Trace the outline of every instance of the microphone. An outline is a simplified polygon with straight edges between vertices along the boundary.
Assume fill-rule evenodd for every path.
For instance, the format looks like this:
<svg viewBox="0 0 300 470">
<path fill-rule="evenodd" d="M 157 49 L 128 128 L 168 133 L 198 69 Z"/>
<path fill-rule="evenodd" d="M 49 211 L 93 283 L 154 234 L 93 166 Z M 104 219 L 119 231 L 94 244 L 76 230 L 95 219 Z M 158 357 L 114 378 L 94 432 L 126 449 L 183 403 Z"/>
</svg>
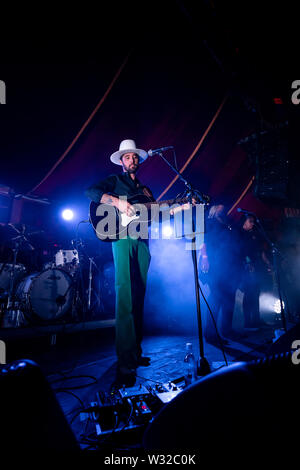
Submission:
<svg viewBox="0 0 300 470">
<path fill-rule="evenodd" d="M 156 149 L 151 150 L 153 149 L 151 149 L 147 152 L 150 157 L 154 155 L 170 149 L 171 149 L 175 148 L 173 146 L 169 146 L 167 147 L 163 147 Z"/>
<path fill-rule="evenodd" d="M 244 214 L 254 216 L 256 219 L 256 214 L 255 214 L 252 212 L 241 208 L 237 208 L 237 212 L 244 213 Z"/>
</svg>

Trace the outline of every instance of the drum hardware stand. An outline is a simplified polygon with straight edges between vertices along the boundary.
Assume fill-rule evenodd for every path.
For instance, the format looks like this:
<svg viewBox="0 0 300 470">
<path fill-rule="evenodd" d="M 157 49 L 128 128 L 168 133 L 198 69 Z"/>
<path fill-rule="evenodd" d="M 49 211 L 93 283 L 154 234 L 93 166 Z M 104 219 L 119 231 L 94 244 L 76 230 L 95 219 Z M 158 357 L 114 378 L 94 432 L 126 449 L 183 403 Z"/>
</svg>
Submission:
<svg viewBox="0 0 300 470">
<path fill-rule="evenodd" d="M 5 263 L 2 263 L 2 265 L 0 269 L 0 275 L 1 275 L 5 268 L 7 264 L 7 262 L 3 262 Z"/>
<path fill-rule="evenodd" d="M 12 269 L 10 272 L 10 281 L 8 297 L 7 306 L 7 310 L 12 309 L 13 311 L 14 303 L 14 297 L 13 288 L 14 284 L 15 272 L 16 261 L 19 249 L 20 244 L 16 241 L 14 243 L 14 248 L 12 249 L 13 253 L 13 258 Z"/>
<path fill-rule="evenodd" d="M 82 321 L 86 321 L 86 304 L 84 300 L 84 282 L 82 269 L 83 259 L 82 253 L 80 249 L 82 245 L 82 240 L 77 238 L 71 241 L 72 245 L 74 246 L 78 253 L 79 259 L 79 270 L 76 272 L 74 280 L 75 288 L 74 303 L 74 307 L 78 313 L 78 309 L 81 313 Z"/>
<path fill-rule="evenodd" d="M 191 242 L 192 244 L 192 258 L 194 273 L 194 279 L 196 298 L 197 316 L 198 326 L 199 348 L 200 357 L 197 363 L 197 376 L 203 376 L 209 374 L 211 371 L 210 366 L 204 354 L 204 346 L 201 315 L 199 288 L 199 282 L 197 262 L 196 249 L 196 243 L 195 224 L 193 216 L 192 219 L 192 229 L 194 236 Z M 184 192 L 186 195 L 192 207 L 192 199 L 195 198 L 199 200 L 203 204 L 208 204 L 210 200 L 210 197 L 201 193 L 200 191 L 193 189 L 191 185 L 171 163 L 163 156 L 162 152 L 158 152 L 158 154 L 178 176 L 180 180 L 184 183 L 186 188 Z"/>
<path fill-rule="evenodd" d="M 85 258 L 89 260 L 88 288 L 86 291 L 84 288 L 84 284 L 83 275 L 81 267 L 83 262 L 80 262 L 80 271 L 82 286 L 82 293 L 87 294 L 87 298 L 84 294 L 83 304 L 85 305 L 85 314 L 90 315 L 93 309 L 92 300 L 92 293 L 93 289 L 92 285 L 93 277 L 93 266 L 99 271 L 98 267 L 93 258 L 88 255 L 84 249 L 84 245 L 81 239 L 76 239 L 76 246 L 77 250 L 80 255 L 81 259 Z M 97 299 L 101 308 L 101 299 L 97 294 Z M 72 245 L 74 242 L 72 239 Z"/>
<path fill-rule="evenodd" d="M 75 304 L 78 303 L 79 299 L 80 299 L 80 295 L 78 287 L 78 276 L 76 273 L 75 278 L 75 282 L 74 282 L 69 286 L 67 290 L 63 295 L 59 295 L 56 299 L 56 302 L 58 306 L 62 307 L 66 301 L 66 297 L 69 291 L 74 285 L 75 283 L 76 289 L 75 294 L 74 299 L 75 297 Z M 97 265 L 96 264 L 93 260 L 94 259 L 89 257 L 89 285 L 87 291 L 88 296 L 87 303 L 87 311 L 84 309 L 83 313 L 86 314 L 86 313 L 91 311 L 91 303 L 92 283 L 93 276 L 92 271 L 92 265 L 93 265 L 98 269 Z M 83 277 L 82 274 L 80 275 L 81 281 L 83 281 Z M 84 288 L 82 285 L 82 290 L 84 293 Z M 82 304 L 85 305 L 84 301 Z"/>
<path fill-rule="evenodd" d="M 99 271 L 98 267 L 94 261 L 93 258 L 89 257 L 88 256 L 89 262 L 89 277 L 88 296 L 88 311 L 90 311 L 92 310 L 91 305 L 91 296 L 93 288 L 92 287 L 93 274 L 92 267 L 95 266 L 98 271 Z M 101 305 L 101 300 L 99 296 L 97 294 L 99 305 Z"/>
<path fill-rule="evenodd" d="M 16 305 L 14 289 L 15 279 L 15 270 L 17 259 L 18 253 L 22 245 L 26 244 L 32 252 L 35 249 L 24 235 L 25 227 L 24 225 L 21 233 L 12 223 L 7 225 L 11 226 L 19 235 L 11 239 L 13 243 L 13 249 L 12 247 L 13 255 L 12 269 L 10 272 L 10 281 L 6 311 L 11 313 L 12 317 L 15 317 L 15 326 L 19 326 L 22 321 L 21 317 L 22 313 L 19 308 L 19 305 Z"/>
<path fill-rule="evenodd" d="M 22 232 L 19 231 L 13 224 L 9 224 L 19 235 L 13 238 L 12 239 L 12 240 L 14 244 L 14 248 L 12 249 L 13 253 L 13 265 L 12 269 L 10 273 L 10 282 L 9 293 L 8 298 L 7 309 L 9 309 L 14 306 L 14 301 L 15 303 L 13 288 L 14 290 L 15 270 L 16 262 L 18 253 L 20 248 L 23 244 L 27 244 L 27 245 L 33 252 L 34 248 L 27 239 L 24 234 L 25 227 L 24 227 Z"/>
</svg>

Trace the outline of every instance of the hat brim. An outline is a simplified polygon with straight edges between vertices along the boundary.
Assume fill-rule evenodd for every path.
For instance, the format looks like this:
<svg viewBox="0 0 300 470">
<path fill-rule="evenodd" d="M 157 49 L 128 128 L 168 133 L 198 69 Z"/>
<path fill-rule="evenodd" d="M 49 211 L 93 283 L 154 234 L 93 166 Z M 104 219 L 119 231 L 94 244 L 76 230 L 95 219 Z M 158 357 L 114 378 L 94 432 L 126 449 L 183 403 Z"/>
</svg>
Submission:
<svg viewBox="0 0 300 470">
<path fill-rule="evenodd" d="M 143 163 L 147 158 L 148 157 L 148 153 L 145 151 L 141 149 L 128 149 L 121 151 L 117 151 L 113 153 L 110 157 L 110 159 L 113 163 L 118 165 L 122 165 L 122 163 L 120 159 L 122 156 L 123 155 L 127 153 L 134 153 L 138 155 L 139 157 L 139 163 Z"/>
</svg>

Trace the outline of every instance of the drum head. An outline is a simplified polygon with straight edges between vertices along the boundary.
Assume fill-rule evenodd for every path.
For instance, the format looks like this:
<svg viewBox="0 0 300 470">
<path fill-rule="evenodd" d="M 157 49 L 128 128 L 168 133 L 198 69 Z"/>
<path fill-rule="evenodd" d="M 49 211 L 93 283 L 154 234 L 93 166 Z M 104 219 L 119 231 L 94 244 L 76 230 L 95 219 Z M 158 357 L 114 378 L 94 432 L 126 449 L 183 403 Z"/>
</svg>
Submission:
<svg viewBox="0 0 300 470">
<path fill-rule="evenodd" d="M 58 269 L 47 269 L 32 279 L 32 282 L 28 292 L 30 305 L 34 313 L 41 319 L 47 321 L 54 320 L 63 316 L 71 307 L 73 295 L 72 280 L 69 274 L 62 270 Z"/>
</svg>

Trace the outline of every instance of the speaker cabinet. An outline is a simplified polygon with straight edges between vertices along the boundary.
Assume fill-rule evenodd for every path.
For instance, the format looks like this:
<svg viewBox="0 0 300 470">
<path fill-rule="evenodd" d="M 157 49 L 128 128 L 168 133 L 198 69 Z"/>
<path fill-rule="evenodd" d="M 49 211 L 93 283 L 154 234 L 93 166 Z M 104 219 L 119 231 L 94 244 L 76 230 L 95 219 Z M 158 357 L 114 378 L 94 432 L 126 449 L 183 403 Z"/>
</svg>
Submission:
<svg viewBox="0 0 300 470">
<path fill-rule="evenodd" d="M 22 450 L 30 451 L 43 450 L 63 451 L 67 450 L 77 451 L 79 447 L 60 406 L 50 386 L 38 365 L 30 360 L 19 360 L 6 365 L 0 365 L 0 398 L 1 432 L 1 450 L 18 452 Z"/>
<path fill-rule="evenodd" d="M 184 390 L 169 403 L 162 408 L 148 427 L 144 435 L 144 446 L 149 451 L 171 451 L 186 452 L 190 450 L 197 453 L 204 462 L 219 454 L 221 462 L 242 452 L 241 463 L 255 457 L 259 463 L 262 455 L 269 457 L 289 454 L 298 452 L 298 431 L 300 419 L 300 408 L 298 404 L 298 391 L 300 375 L 300 366 L 293 365 L 290 352 L 285 354 L 271 356 L 259 361 L 237 363 L 221 369 L 206 376 Z"/>
</svg>

